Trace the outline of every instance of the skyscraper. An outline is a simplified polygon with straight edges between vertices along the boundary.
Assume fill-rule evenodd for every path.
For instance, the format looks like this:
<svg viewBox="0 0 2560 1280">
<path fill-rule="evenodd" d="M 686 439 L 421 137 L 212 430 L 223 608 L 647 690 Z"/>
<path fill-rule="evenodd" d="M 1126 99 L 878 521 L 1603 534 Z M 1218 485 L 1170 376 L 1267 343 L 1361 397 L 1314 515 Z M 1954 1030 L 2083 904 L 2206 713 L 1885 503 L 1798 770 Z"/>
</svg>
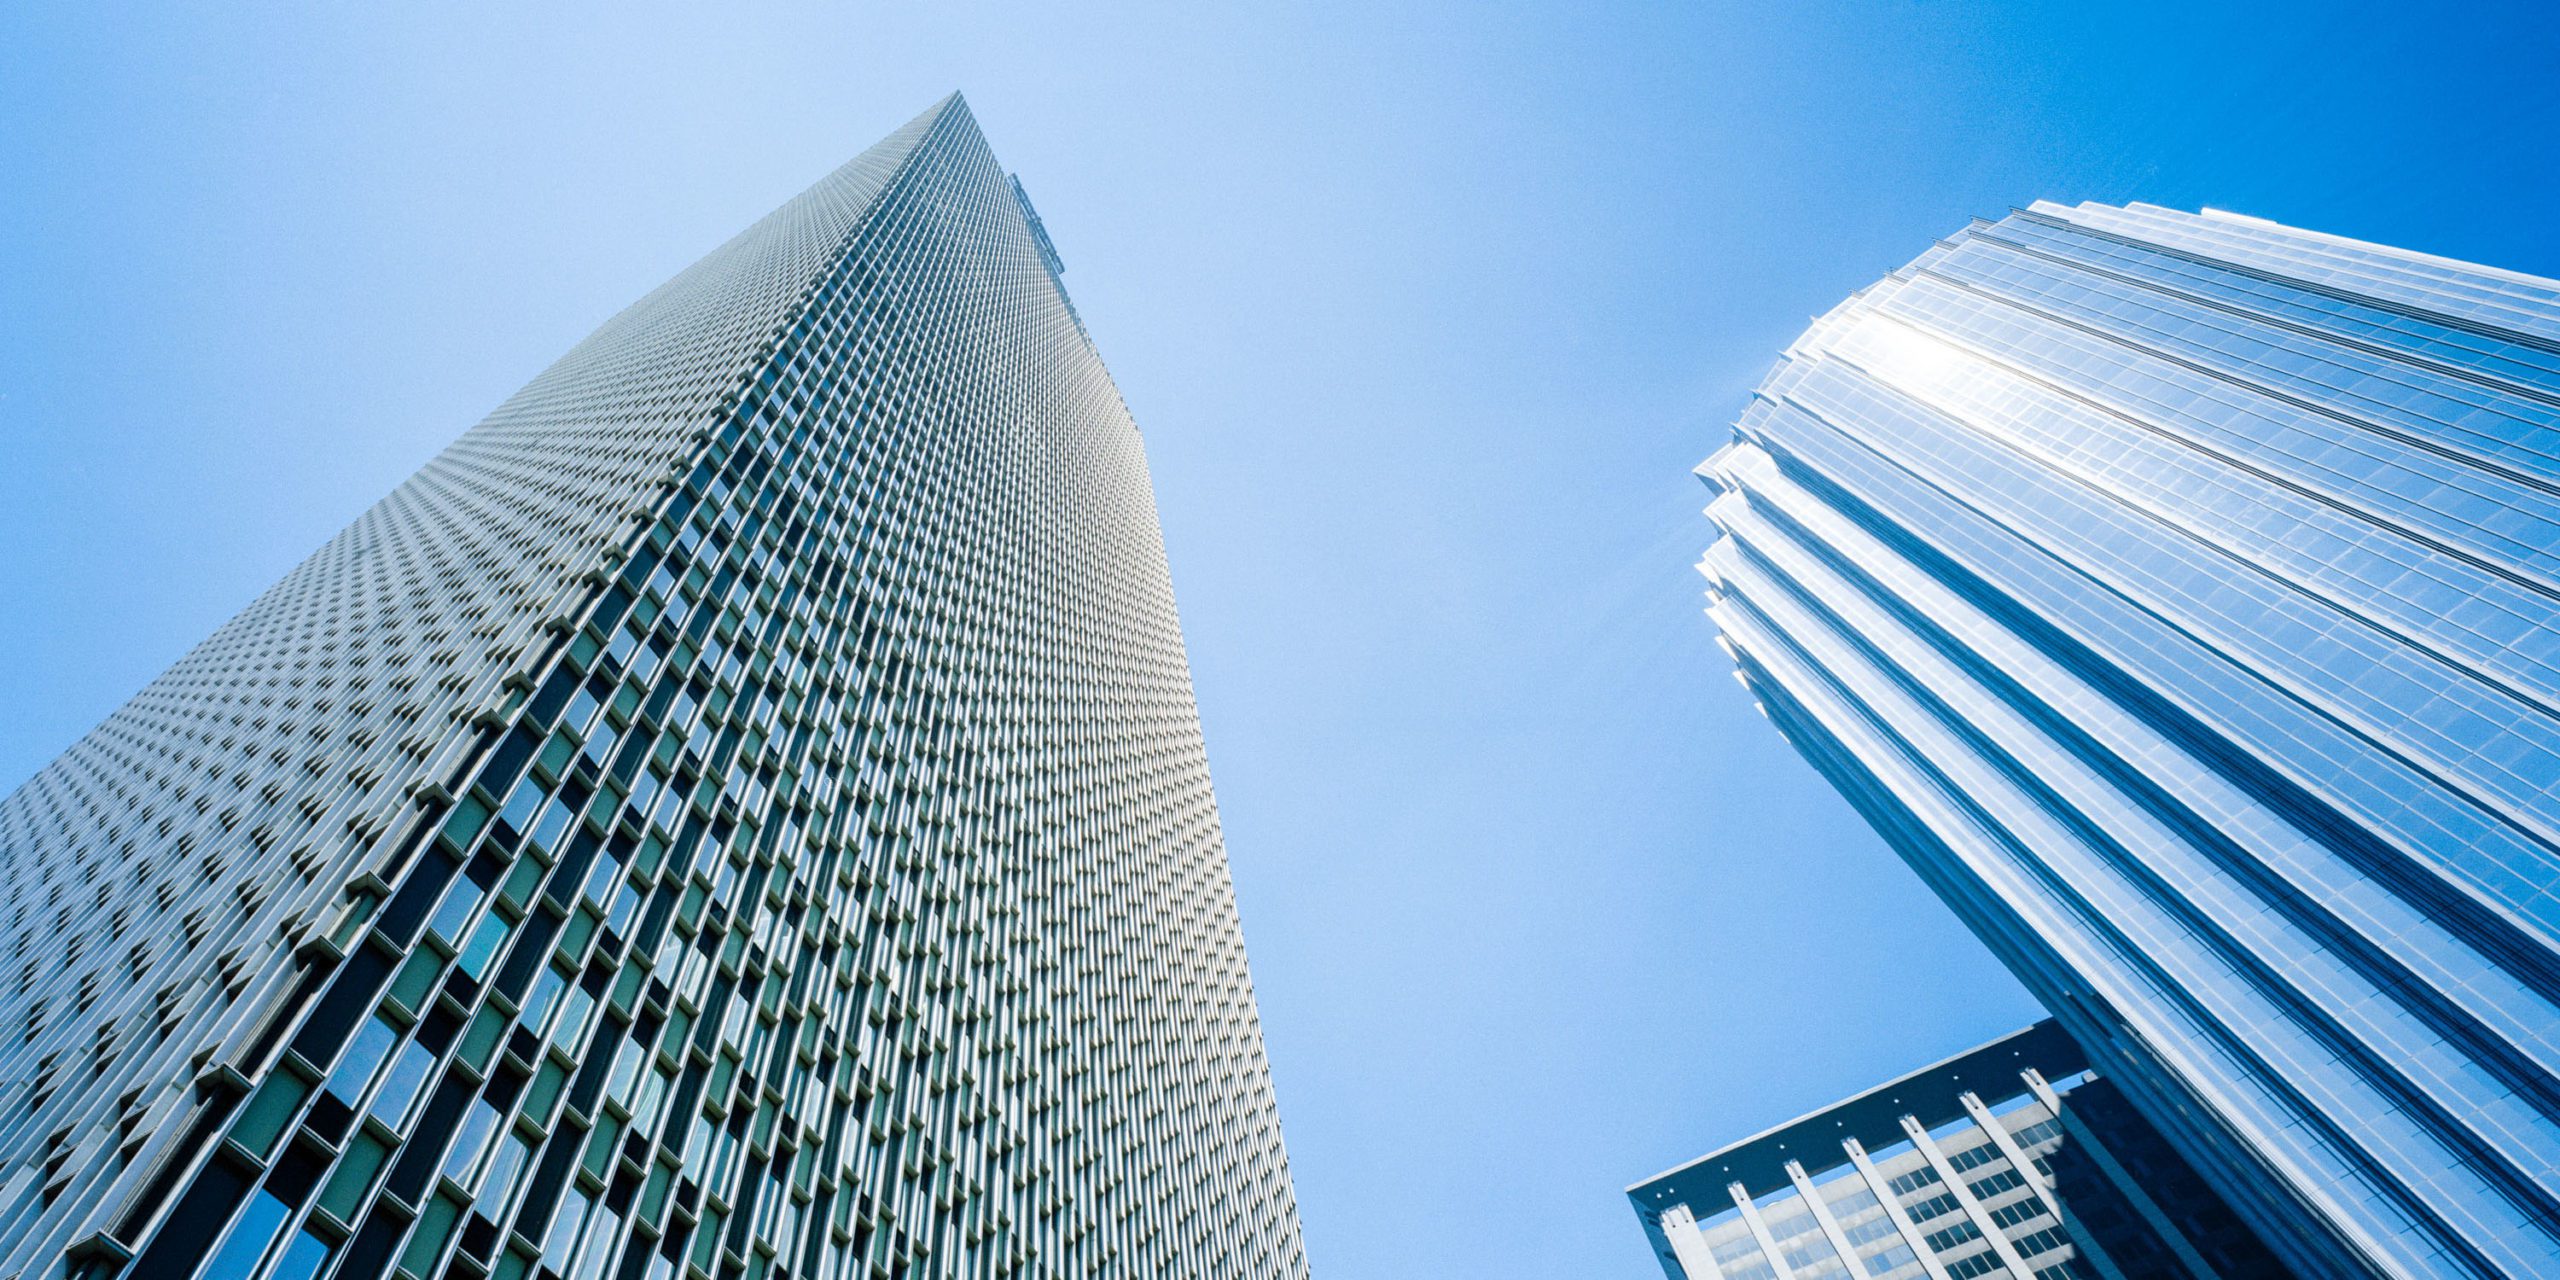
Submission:
<svg viewBox="0 0 2560 1280">
<path fill-rule="evenodd" d="M 2082 1052 L 2048 1020 L 1893 1080 L 1632 1186 L 1627 1192 L 1670 1280 L 1971 1280 L 1997 1271 L 2032 1280 L 2284 1280 L 2283 1267 L 2105 1080 L 2090 1075 Z"/>
<path fill-rule="evenodd" d="M 0 975 L 0 1274 L 283 1280 L 466 1277 L 1303 1276 L 1295 1210 L 1139 435 L 1059 284 L 1057 254 L 955 94 L 605 324 L 0 805 L 9 971 Z"/>
<path fill-rule="evenodd" d="M 1766 713 L 2030 987 L 2152 1121 L 2303 1273 L 2451 1277 L 2560 1275 L 2560 674 L 2560 283 L 2221 214 L 2041 204 L 1967 229 L 1829 313 L 1792 346 L 1702 474 L 1712 487 L 1711 614 Z"/>
</svg>

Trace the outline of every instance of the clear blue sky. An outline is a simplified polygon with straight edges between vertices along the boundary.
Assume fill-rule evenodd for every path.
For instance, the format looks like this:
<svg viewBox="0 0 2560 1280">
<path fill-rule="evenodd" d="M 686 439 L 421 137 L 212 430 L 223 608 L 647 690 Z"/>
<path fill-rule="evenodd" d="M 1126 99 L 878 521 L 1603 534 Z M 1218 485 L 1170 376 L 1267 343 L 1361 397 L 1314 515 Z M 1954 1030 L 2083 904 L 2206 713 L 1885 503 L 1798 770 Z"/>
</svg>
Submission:
<svg viewBox="0 0 2560 1280">
<path fill-rule="evenodd" d="M 2560 274 L 2560 39 L 2519 10 L 2244 6 L 1365 3 L 1240 6 L 687 6 L 12 6 L 0 30 L 0 786 L 14 785 L 612 311 L 956 86 L 1035 198 L 1069 265 L 1067 281 L 1148 437 L 1314 1265 L 1321 1277 L 1654 1276 L 1622 1184 L 2034 1017 L 2032 1006 L 1751 710 L 1712 644 L 1691 565 L 1708 534 L 1688 468 L 1716 445 L 1753 382 L 1805 320 L 1963 224 L 2039 198 L 2205 204 L 2541 273 Z"/>
</svg>

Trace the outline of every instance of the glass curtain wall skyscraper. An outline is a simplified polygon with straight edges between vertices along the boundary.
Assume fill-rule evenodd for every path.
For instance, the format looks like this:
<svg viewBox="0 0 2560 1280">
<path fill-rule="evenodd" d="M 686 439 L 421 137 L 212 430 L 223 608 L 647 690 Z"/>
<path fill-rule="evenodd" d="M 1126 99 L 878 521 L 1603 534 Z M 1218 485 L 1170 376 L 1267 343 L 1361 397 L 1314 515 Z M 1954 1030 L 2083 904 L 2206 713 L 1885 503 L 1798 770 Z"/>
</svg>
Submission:
<svg viewBox="0 0 2560 1280">
<path fill-rule="evenodd" d="M 1120 1275 L 1303 1277 L 1296 1215 L 1140 437 L 1060 284 L 1058 254 L 955 94 L 605 324 L 1 804 L 0 1274 L 283 1280 Z"/>
<path fill-rule="evenodd" d="M 2185 1156 L 2304 1274 L 2455 1278 L 2560 1275 L 2560 373 L 2560 283 L 2229 215 L 2041 204 L 1964 230 L 1816 322 L 1762 384 L 1729 445 L 1702 466 L 1718 536 L 1702 564 L 1722 639 L 1769 717 L 2016 972 Z"/>
</svg>

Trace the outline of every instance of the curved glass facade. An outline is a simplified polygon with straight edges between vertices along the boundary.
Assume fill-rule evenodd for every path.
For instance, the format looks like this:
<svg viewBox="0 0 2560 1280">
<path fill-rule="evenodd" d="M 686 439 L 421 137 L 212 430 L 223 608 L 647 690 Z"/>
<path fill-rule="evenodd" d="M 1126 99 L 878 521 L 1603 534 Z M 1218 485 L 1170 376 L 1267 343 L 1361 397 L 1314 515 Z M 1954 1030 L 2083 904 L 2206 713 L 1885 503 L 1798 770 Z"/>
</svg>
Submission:
<svg viewBox="0 0 2560 1280">
<path fill-rule="evenodd" d="M 1304 1277 L 1295 1210 L 1141 440 L 1058 280 L 1061 264 L 956 94 L 608 322 L 0 805 L 8 959 L 0 1007 L 0 1274 L 219 1280 L 705 1280 L 1104 1275 Z"/>
<path fill-rule="evenodd" d="M 1730 444 L 1699 469 L 1711 487 L 1710 614 L 1768 716 L 2044 1000 L 2108 1075 L 2305 1274 L 2520 1278 L 2560 1273 L 2560 283 L 2210 212 L 2040 204 L 1957 235 L 1816 322 L 1761 385 Z"/>
</svg>

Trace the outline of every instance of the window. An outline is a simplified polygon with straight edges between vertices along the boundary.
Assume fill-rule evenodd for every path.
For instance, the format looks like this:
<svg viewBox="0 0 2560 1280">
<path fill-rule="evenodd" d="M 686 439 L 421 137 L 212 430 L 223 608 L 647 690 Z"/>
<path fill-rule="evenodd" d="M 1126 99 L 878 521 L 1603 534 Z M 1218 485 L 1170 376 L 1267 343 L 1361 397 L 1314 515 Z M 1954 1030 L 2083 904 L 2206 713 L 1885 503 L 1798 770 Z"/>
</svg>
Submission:
<svg viewBox="0 0 2560 1280">
<path fill-rule="evenodd" d="M 599 699 L 586 687 L 581 687 L 571 696 L 563 723 L 572 733 L 583 734 L 603 705 Z"/>
<path fill-rule="evenodd" d="M 290 1212 L 289 1207 L 271 1193 L 260 1190 L 243 1211 L 219 1249 L 201 1274 L 207 1280 L 227 1280 L 252 1274 Z"/>
<path fill-rule="evenodd" d="M 2022 1148 L 2035 1145 L 2061 1137 L 2062 1131 L 2057 1120 L 2045 1120 L 2022 1128 L 2013 1134 L 2013 1140 Z"/>
<path fill-rule="evenodd" d="M 1782 1241 L 1815 1230 L 1816 1223 L 1809 1213 L 1797 1213 L 1786 1218 L 1768 1222 L 1766 1226 L 1771 1238 Z"/>
<path fill-rule="evenodd" d="M 489 964 L 510 932 L 510 928 L 501 917 L 493 913 L 483 918 L 479 926 L 459 955 L 459 968 L 475 982 L 483 978 Z"/>
<path fill-rule="evenodd" d="M 1711 1244 L 1710 1251 L 1715 1260 L 1720 1263 L 1730 1263 L 1748 1256 L 1756 1255 L 1758 1251 L 1756 1239 L 1746 1232 L 1723 1241 Z M 709 1126 L 707 1120 L 697 1118 L 695 1129 L 696 1133 L 706 1132 Z"/>
<path fill-rule="evenodd" d="M 546 1020 L 566 985 L 566 979 L 553 967 L 545 964 L 540 971 L 521 1008 L 520 1018 L 524 1026 L 538 1036 L 547 1030 Z"/>
<path fill-rule="evenodd" d="M 500 1119 L 498 1110 L 485 1098 L 476 1099 L 466 1115 L 454 1139 L 442 1170 L 443 1176 L 464 1187 L 472 1186 L 472 1173 Z"/>
<path fill-rule="evenodd" d="M 2047 1228 L 2016 1239 L 2012 1242 L 2020 1254 L 2029 1256 L 2059 1248 L 2070 1242 L 2060 1228 Z"/>
<path fill-rule="evenodd" d="M 312 1280 L 329 1261 L 333 1247 L 307 1230 L 297 1232 L 265 1280 Z"/>
<path fill-rule="evenodd" d="M 566 1269 L 571 1263 L 571 1252 L 583 1227 L 591 1200 L 583 1191 L 571 1188 L 552 1220 L 543 1240 L 541 1255 L 545 1266 L 556 1271 Z"/>
<path fill-rule="evenodd" d="M 1989 1215 L 1996 1224 L 2004 1228 L 2010 1228 L 2044 1214 L 2044 1207 L 2041 1200 L 2031 1197 L 1992 1210 Z"/>
<path fill-rule="evenodd" d="M 1903 1266 L 1916 1263 L 1917 1257 L 1907 1245 L 1897 1243 L 1870 1256 L 1864 1262 L 1870 1276 L 1881 1276 Z"/>
<path fill-rule="evenodd" d="M 545 796 L 539 784 L 528 778 L 518 782 L 501 808 L 496 823 L 504 835 L 511 838 L 525 830 Z"/>
<path fill-rule="evenodd" d="M 1897 1234 L 1897 1228 L 1890 1218 L 1878 1215 L 1844 1226 L 1843 1235 L 1854 1246 Z"/>
<path fill-rule="evenodd" d="M 1950 1280 L 1971 1280 L 1997 1269 L 2002 1265 L 1997 1254 L 1989 1249 L 1946 1264 L 1946 1269 Z"/>
<path fill-rule="evenodd" d="M 547 854 L 554 849 L 561 835 L 567 828 L 573 815 L 566 804 L 554 797 L 544 808 L 530 835 L 532 845 Z"/>
<path fill-rule="evenodd" d="M 356 1104 L 375 1072 L 399 1037 L 396 1031 L 377 1016 L 368 1020 L 357 1034 L 326 1082 L 327 1092 L 351 1107 Z"/>
<path fill-rule="evenodd" d="M 422 1091 L 436 1055 L 422 1044 L 414 1040 L 405 1045 L 386 1078 L 370 1109 L 370 1114 L 396 1130 L 405 1124 L 412 1106 Z"/>
<path fill-rule="evenodd" d="M 450 945 L 459 941 L 464 928 L 480 901 L 482 888 L 467 877 L 457 877 L 430 922 L 430 931 Z"/>
<path fill-rule="evenodd" d="M 500 1143 L 496 1154 L 472 1190 L 480 1200 L 483 1212 L 493 1219 L 503 1221 L 507 1204 L 530 1157 L 530 1145 L 521 1135 L 510 1132 Z"/>
</svg>

